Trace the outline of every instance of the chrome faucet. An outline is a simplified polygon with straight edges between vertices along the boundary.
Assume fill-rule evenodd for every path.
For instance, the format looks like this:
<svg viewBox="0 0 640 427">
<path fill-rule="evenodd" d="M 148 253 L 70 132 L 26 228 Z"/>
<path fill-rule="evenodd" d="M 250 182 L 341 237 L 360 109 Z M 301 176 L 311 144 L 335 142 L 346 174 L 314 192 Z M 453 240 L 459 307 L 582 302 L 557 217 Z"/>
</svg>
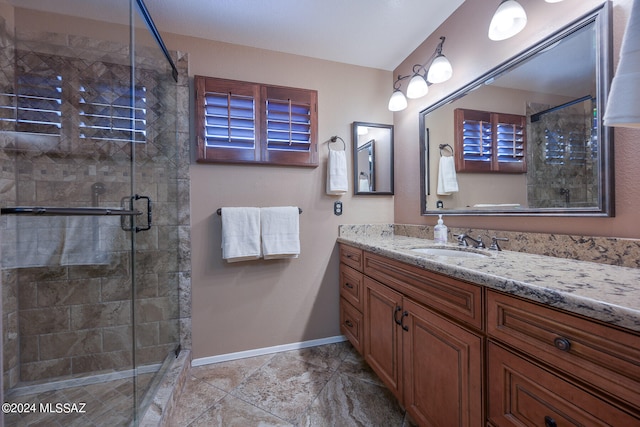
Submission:
<svg viewBox="0 0 640 427">
<path fill-rule="evenodd" d="M 494 236 L 493 235 L 491 245 L 488 249 L 493 250 L 502 251 L 501 247 L 499 246 L 498 241 L 507 241 L 510 239 L 506 238 L 501 238 Z"/>
<path fill-rule="evenodd" d="M 484 248 L 486 247 L 482 240 L 481 236 L 478 236 L 477 240 L 466 234 L 462 233 L 463 234 L 454 235 L 457 237 L 459 246 L 465 246 L 465 247 L 469 246 L 469 244 L 467 240 L 469 240 L 473 242 L 473 247 L 476 248 Z"/>
</svg>

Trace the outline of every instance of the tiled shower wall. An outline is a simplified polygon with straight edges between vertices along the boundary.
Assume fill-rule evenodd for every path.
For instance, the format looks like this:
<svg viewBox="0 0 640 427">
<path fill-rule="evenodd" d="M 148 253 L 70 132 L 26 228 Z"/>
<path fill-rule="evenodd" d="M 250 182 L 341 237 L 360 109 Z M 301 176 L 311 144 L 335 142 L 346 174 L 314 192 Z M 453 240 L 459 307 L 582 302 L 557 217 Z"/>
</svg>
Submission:
<svg viewBox="0 0 640 427">
<path fill-rule="evenodd" d="M 590 100 L 541 116 L 539 121 L 527 124 L 527 134 L 529 138 L 527 144 L 527 198 L 530 208 L 547 208 L 552 207 L 565 208 L 598 206 L 598 186 L 599 180 L 597 176 L 599 155 L 597 147 L 591 145 L 593 113 Z M 527 108 L 527 116 L 550 109 L 552 105 L 530 104 Z M 556 142 L 563 151 L 550 153 L 549 148 Z"/>
<path fill-rule="evenodd" d="M 177 87 L 166 70 L 166 65 L 156 55 L 137 52 L 140 84 L 147 88 L 146 143 L 136 143 L 135 192 L 153 199 L 154 224 L 151 230 L 136 234 L 135 292 L 131 282 L 130 236 L 121 230 L 118 218 L 110 218 L 102 228 L 101 245 L 108 247 L 109 256 L 103 265 L 46 265 L 28 268 L 2 268 L 4 380 L 5 389 L 25 381 L 132 368 L 132 333 L 135 326 L 136 363 L 140 365 L 160 363 L 180 342 L 184 348 L 191 348 L 189 213 L 188 77 L 186 56 L 179 53 L 173 55 L 180 74 Z M 4 206 L 26 205 L 47 206 L 92 206 L 92 184 L 102 183 L 106 191 L 98 197 L 100 207 L 119 207 L 121 194 L 128 194 L 131 175 L 129 143 L 101 139 L 79 138 L 77 133 L 68 132 L 39 141 L 7 129 L 5 122 L 0 137 L 0 159 L 3 165 L 0 180 L 0 203 Z M 97 82 L 128 82 L 128 45 L 62 34 L 18 32 L 15 56 L 10 54 L 10 34 L 2 28 L 0 62 L 3 82 L 14 82 L 11 72 L 36 74 L 59 70 L 70 78 L 63 82 L 62 93 L 77 93 L 77 82 L 85 75 Z M 16 228 L 17 217 L 4 217 L 0 223 L 3 243 L 3 264 L 18 266 L 21 260 L 10 259 L 17 251 L 6 251 L 7 244 L 18 245 L 25 229 Z M 62 126 L 75 129 L 80 115 L 68 113 Z M 6 93 L 13 93 L 14 87 L 3 87 Z M 132 315 L 132 293 L 136 308 Z M 44 229 L 37 235 L 46 236 L 48 230 Z M 135 207 L 145 210 L 142 204 Z"/>
</svg>

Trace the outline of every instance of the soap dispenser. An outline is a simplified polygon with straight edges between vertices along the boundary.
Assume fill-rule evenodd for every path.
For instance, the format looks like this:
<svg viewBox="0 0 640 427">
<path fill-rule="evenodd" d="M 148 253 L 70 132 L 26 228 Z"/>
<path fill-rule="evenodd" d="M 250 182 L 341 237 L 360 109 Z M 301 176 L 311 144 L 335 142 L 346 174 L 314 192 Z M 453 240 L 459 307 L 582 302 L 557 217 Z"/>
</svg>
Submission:
<svg viewBox="0 0 640 427">
<path fill-rule="evenodd" d="M 448 230 L 447 226 L 443 222 L 442 215 L 440 214 L 438 219 L 437 224 L 434 228 L 434 240 L 436 243 L 445 244 L 447 243 L 448 235 Z"/>
</svg>

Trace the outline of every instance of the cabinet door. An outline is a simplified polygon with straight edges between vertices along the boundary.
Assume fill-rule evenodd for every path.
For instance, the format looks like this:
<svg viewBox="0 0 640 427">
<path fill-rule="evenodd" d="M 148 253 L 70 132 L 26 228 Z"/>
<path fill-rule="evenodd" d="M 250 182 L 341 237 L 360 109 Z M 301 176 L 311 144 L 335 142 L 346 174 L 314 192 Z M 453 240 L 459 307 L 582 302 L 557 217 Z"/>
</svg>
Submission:
<svg viewBox="0 0 640 427">
<path fill-rule="evenodd" d="M 364 303 L 364 357 L 366 361 L 402 404 L 402 364 L 401 351 L 402 329 L 394 320 L 400 320 L 402 316 L 402 295 L 383 285 L 365 276 L 364 281 L 365 296 Z"/>
<path fill-rule="evenodd" d="M 482 370 L 483 338 L 476 335 L 410 300 L 404 299 L 403 308 L 410 314 L 403 322 L 407 329 L 403 334 L 404 406 L 421 426 L 479 426 L 483 424 Z"/>
</svg>

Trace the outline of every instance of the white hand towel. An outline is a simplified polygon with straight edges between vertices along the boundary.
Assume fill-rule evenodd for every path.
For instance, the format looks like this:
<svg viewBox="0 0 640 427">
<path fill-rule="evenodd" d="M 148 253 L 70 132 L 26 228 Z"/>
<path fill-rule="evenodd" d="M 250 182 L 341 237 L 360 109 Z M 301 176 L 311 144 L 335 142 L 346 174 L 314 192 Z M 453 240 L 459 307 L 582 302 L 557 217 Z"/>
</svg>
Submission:
<svg viewBox="0 0 640 427">
<path fill-rule="evenodd" d="M 300 252 L 299 227 L 299 211 L 297 207 L 269 207 L 260 209 L 260 219 L 262 231 L 262 248 L 264 259 L 287 258 L 297 258 Z"/>
<path fill-rule="evenodd" d="M 440 156 L 437 190 L 437 195 L 449 195 L 454 192 L 458 192 L 458 186 L 456 174 L 454 158 L 451 156 Z"/>
<path fill-rule="evenodd" d="M 227 207 L 221 208 L 222 230 L 222 258 L 226 260 L 230 263 L 234 262 L 258 259 L 261 257 L 260 232 L 260 209 L 251 207 L 244 208 L 240 207 Z"/>
<path fill-rule="evenodd" d="M 327 176 L 327 185 L 326 192 L 330 195 L 340 195 L 345 194 L 348 190 L 348 179 L 347 175 L 348 173 L 347 166 L 346 151 L 329 150 Z"/>
</svg>

